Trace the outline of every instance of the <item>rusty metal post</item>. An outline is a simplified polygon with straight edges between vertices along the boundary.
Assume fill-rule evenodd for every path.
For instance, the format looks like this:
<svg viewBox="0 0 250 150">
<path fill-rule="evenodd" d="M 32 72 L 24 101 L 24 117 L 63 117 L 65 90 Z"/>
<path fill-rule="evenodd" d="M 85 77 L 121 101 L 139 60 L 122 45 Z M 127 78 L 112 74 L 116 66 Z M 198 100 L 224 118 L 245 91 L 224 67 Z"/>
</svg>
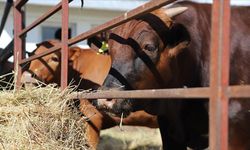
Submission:
<svg viewBox="0 0 250 150">
<path fill-rule="evenodd" d="M 67 87 L 68 83 L 68 31 L 69 11 L 69 0 L 62 0 L 62 27 L 61 46 L 61 53 L 62 57 L 61 62 L 61 88 L 64 89 Z"/>
<path fill-rule="evenodd" d="M 17 7 L 16 2 L 13 9 L 14 13 L 14 65 L 16 76 L 15 75 L 16 81 L 16 87 L 19 88 L 21 84 L 21 76 L 22 70 L 20 66 L 19 67 L 19 62 L 21 62 L 22 58 L 22 44 L 22 39 L 18 36 L 19 34 L 22 30 L 22 16 L 23 14 L 21 8 L 17 8 L 16 5 Z"/>
<path fill-rule="evenodd" d="M 214 0 L 212 10 L 212 33 L 211 38 L 210 63 L 210 83 L 211 93 L 209 107 L 210 120 L 209 124 L 210 128 L 209 135 L 209 144 L 211 150 L 228 150 L 228 96 L 226 93 L 227 88 L 229 84 L 229 66 L 230 34 L 230 0 Z"/>
<path fill-rule="evenodd" d="M 26 39 L 27 35 L 25 33 L 25 36 L 18 36 L 21 38 L 22 42 L 22 57 L 21 55 L 22 59 L 21 60 L 25 58 L 26 52 Z M 26 6 L 25 5 L 21 8 L 22 18 L 22 31 L 26 26 Z M 20 60 L 19 63 L 20 67 L 21 65 L 20 64 Z"/>
</svg>

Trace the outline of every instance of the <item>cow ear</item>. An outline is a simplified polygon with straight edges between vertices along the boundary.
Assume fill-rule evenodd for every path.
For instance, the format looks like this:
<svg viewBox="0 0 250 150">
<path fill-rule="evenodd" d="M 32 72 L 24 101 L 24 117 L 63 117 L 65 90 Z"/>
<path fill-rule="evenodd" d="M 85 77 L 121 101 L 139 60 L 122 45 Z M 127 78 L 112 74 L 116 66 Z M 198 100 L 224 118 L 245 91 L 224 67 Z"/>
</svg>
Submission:
<svg viewBox="0 0 250 150">
<path fill-rule="evenodd" d="M 191 39 L 188 31 L 184 25 L 175 23 L 171 26 L 168 36 L 168 42 L 167 40 L 169 51 L 169 57 L 177 56 L 183 50 L 188 47 L 189 44 Z"/>
<path fill-rule="evenodd" d="M 80 55 L 81 48 L 79 47 L 73 46 L 75 47 L 70 47 L 69 50 L 69 60 L 73 61 L 74 60 Z"/>
<path fill-rule="evenodd" d="M 167 35 L 167 43 L 168 47 L 171 47 L 172 48 L 176 46 L 180 43 L 185 41 L 190 42 L 191 40 L 190 34 L 189 33 L 187 29 L 184 25 L 177 23 L 173 23 L 169 30 L 169 31 Z"/>
<path fill-rule="evenodd" d="M 165 14 L 171 18 L 176 16 L 184 12 L 189 8 L 187 7 L 176 7 L 174 8 L 169 8 L 165 10 Z"/>
<path fill-rule="evenodd" d="M 184 41 L 179 43 L 174 47 L 169 49 L 168 54 L 168 56 L 172 58 L 173 57 L 175 57 L 180 53 L 186 48 L 188 47 L 189 43 L 189 41 Z"/>
</svg>

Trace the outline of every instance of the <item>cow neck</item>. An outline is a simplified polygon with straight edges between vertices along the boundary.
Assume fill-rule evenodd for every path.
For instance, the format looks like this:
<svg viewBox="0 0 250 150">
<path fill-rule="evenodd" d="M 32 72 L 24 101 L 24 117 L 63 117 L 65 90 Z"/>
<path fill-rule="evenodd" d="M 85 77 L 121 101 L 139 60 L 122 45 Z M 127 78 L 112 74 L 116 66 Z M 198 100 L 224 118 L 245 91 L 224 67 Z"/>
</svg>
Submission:
<svg viewBox="0 0 250 150">
<path fill-rule="evenodd" d="M 169 39 L 167 35 L 169 35 L 170 31 L 169 27 L 157 16 L 153 14 L 149 13 L 147 14 L 146 14 L 136 19 L 137 20 L 141 20 L 147 22 L 158 35 L 161 39 L 164 44 L 164 47 L 166 47 L 168 43 Z"/>
</svg>

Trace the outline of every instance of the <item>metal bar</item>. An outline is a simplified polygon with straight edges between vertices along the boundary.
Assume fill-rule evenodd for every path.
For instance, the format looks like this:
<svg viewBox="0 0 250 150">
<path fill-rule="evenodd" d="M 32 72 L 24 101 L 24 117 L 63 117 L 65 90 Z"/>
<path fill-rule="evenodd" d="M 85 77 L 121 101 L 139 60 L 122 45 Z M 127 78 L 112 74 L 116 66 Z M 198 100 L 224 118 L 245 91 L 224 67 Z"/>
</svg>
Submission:
<svg viewBox="0 0 250 150">
<path fill-rule="evenodd" d="M 0 38 L 4 27 L 9 14 L 11 8 L 13 4 L 13 0 L 7 0 L 7 2 L 6 2 L 4 11 L 1 22 L 0 29 Z"/>
<path fill-rule="evenodd" d="M 14 65 L 16 76 L 16 87 L 19 88 L 21 84 L 21 67 L 19 65 L 20 60 L 21 62 L 22 56 L 22 39 L 17 35 L 21 32 L 22 28 L 22 13 L 21 9 L 17 9 L 16 7 L 16 3 L 15 2 L 15 7 L 13 8 L 14 20 Z"/>
<path fill-rule="evenodd" d="M 15 6 L 17 9 L 21 9 L 22 6 L 28 2 L 28 0 L 16 0 L 15 5 Z"/>
<path fill-rule="evenodd" d="M 22 13 L 22 28 L 23 30 L 26 26 L 26 6 L 25 5 L 20 9 Z M 24 58 L 25 58 L 26 50 L 26 36 L 24 36 L 19 38 L 23 39 L 22 40 L 22 59 L 20 61 Z"/>
<path fill-rule="evenodd" d="M 227 89 L 229 82 L 229 54 L 230 46 L 229 48 L 230 39 L 229 41 L 230 33 L 230 0 L 217 0 L 213 1 L 212 14 L 212 33 L 211 38 L 210 63 L 210 83 L 211 93 L 209 104 L 209 130 L 210 128 L 209 135 L 209 148 L 212 150 L 228 150 L 228 102 Z"/>
<path fill-rule="evenodd" d="M 246 85 L 242 86 L 243 85 L 240 85 L 236 86 L 232 86 L 228 87 L 227 91 L 228 95 L 228 97 L 233 98 L 249 98 L 250 96 L 250 91 L 249 93 L 250 89 L 250 85 Z"/>
<path fill-rule="evenodd" d="M 40 58 L 47 55 L 57 51 L 61 49 L 61 44 L 59 44 L 55 45 L 55 46 L 51 48 L 46 51 L 36 55 L 34 55 L 28 58 L 24 59 L 21 60 L 19 64 L 21 65 L 22 64 L 27 63 L 35 59 Z"/>
<path fill-rule="evenodd" d="M 77 36 L 76 37 L 69 40 L 69 45 L 72 45 L 77 43 L 92 36 L 92 35 L 100 33 L 106 30 L 112 29 L 114 27 L 122 24 L 138 16 L 152 11 L 163 6 L 171 3 L 177 0 L 153 0 L 149 2 L 130 11 L 126 13 L 125 14 L 111 20 L 88 31 Z"/>
<path fill-rule="evenodd" d="M 79 92 L 73 93 L 73 98 L 93 99 L 106 98 L 110 99 L 113 98 L 130 98 L 137 99 L 164 98 L 183 98 L 187 99 L 194 98 L 200 99 L 201 98 L 209 98 L 210 96 L 210 88 L 206 88 L 202 87 L 204 88 L 189 88 L 179 89 L 181 88 L 175 89 L 159 89 L 143 90 L 123 91 L 111 91 L 113 90 L 108 91 L 104 91 L 84 92 Z M 231 86 L 226 89 L 228 97 L 233 98 L 249 98 L 250 96 L 250 85 L 247 85 L 243 86 Z"/>
<path fill-rule="evenodd" d="M 110 90 L 106 91 L 86 92 L 81 92 L 75 93 L 73 94 L 73 98 L 76 98 L 83 99 L 81 98 L 88 99 L 109 98 L 107 99 L 116 98 L 124 98 L 143 99 L 150 99 L 155 98 L 153 99 L 172 98 L 198 98 L 209 98 L 210 94 L 210 89 L 208 88 L 179 88 L 177 89 L 160 89 L 144 90 L 140 90 L 122 91 L 118 91 Z"/>
<path fill-rule="evenodd" d="M 67 87 L 68 83 L 68 32 L 69 24 L 68 26 L 69 18 L 69 1 L 67 0 L 62 0 L 62 25 L 61 42 L 62 40 L 61 47 L 62 45 L 61 53 L 62 57 L 61 62 L 61 88 L 64 89 Z"/>
<path fill-rule="evenodd" d="M 32 23 L 20 32 L 19 36 L 21 37 L 27 33 L 29 31 L 41 23 L 54 14 L 61 9 L 62 5 L 61 1 L 60 3 L 59 3 L 54 7 L 48 11 Z"/>
<path fill-rule="evenodd" d="M 123 15 L 96 27 L 71 39 L 68 41 L 68 45 L 70 46 L 78 42 L 88 38 L 95 34 L 97 34 L 121 24 L 136 17 L 136 16 L 139 16 L 134 13 L 138 13 L 140 15 L 151 11 L 158 8 L 176 1 L 177 0 L 160 0 L 158 1 L 151 1 L 126 13 Z M 62 46 L 58 45 L 49 49 L 49 50 L 38 55 L 34 55 L 34 56 L 28 58 L 21 61 L 20 64 L 26 63 L 30 61 L 41 57 L 52 53 L 59 50 L 61 47 Z"/>
</svg>

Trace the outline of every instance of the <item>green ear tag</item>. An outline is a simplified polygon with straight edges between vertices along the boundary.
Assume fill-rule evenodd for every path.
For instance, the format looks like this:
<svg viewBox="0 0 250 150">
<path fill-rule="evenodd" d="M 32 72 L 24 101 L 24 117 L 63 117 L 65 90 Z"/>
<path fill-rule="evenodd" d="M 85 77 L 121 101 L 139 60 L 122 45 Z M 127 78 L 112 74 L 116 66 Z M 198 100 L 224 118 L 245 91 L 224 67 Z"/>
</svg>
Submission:
<svg viewBox="0 0 250 150">
<path fill-rule="evenodd" d="M 103 40 L 101 48 L 98 50 L 98 53 L 103 54 L 108 51 L 108 43 L 104 41 Z"/>
</svg>

